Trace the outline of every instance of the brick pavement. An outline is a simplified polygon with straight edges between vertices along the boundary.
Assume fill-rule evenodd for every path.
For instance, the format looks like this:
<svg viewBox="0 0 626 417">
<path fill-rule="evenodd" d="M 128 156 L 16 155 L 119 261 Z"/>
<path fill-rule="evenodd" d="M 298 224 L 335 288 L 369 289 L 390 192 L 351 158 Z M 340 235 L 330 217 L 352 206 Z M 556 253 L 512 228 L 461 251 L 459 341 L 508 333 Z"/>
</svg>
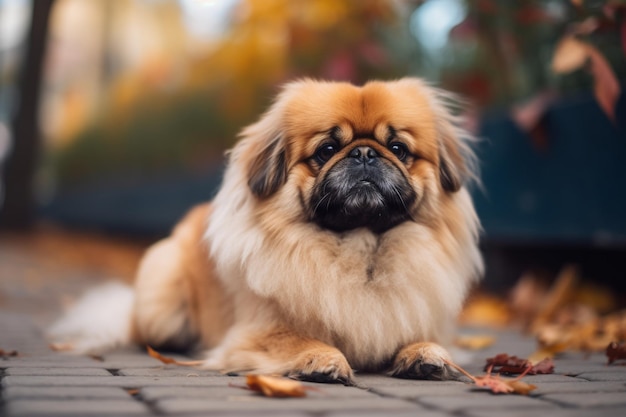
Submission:
<svg viewBox="0 0 626 417">
<path fill-rule="evenodd" d="M 331 417 L 354 416 L 491 417 L 540 415 L 581 417 L 585 416 L 626 417 L 626 366 L 607 366 L 604 355 L 596 354 L 586 357 L 580 354 L 568 354 L 556 360 L 556 373 L 552 375 L 527 376 L 524 380 L 538 386 L 531 396 L 495 395 L 474 389 L 471 385 L 460 382 L 415 381 L 395 379 L 380 375 L 357 375 L 358 388 L 336 385 L 308 384 L 317 388 L 305 398 L 283 399 L 264 398 L 228 384 L 243 385 L 244 379 L 191 368 L 164 365 L 140 351 L 131 349 L 107 354 L 99 359 L 49 351 L 42 330 L 59 311 L 59 296 L 88 286 L 89 280 L 71 281 L 80 271 L 56 271 L 59 275 L 67 274 L 69 281 L 55 286 L 40 286 L 25 292 L 18 268 L 14 268 L 12 276 L 0 275 L 0 349 L 20 351 L 18 357 L 0 359 L 0 416 L 200 416 L 288 416 Z M 475 374 L 482 374 L 481 368 L 485 358 L 503 352 L 525 357 L 535 349 L 534 342 L 515 331 L 492 331 L 497 337 L 496 345 L 472 355 L 466 369 Z M 6 252 L 0 252 L 0 264 L 20 258 L 8 257 Z"/>
</svg>

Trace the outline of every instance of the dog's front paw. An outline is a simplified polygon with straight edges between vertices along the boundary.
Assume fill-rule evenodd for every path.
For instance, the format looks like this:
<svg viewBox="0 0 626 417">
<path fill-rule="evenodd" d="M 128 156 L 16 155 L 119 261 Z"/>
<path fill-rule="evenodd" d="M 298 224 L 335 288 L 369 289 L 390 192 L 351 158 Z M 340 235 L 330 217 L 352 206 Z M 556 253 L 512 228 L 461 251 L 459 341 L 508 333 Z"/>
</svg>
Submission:
<svg viewBox="0 0 626 417">
<path fill-rule="evenodd" d="M 307 351 L 302 354 L 293 365 L 293 369 L 286 374 L 292 378 L 305 381 L 328 383 L 340 383 L 346 385 L 354 385 L 353 372 L 345 356 L 338 350 L 334 348 L 329 347 L 325 348 L 318 348 Z"/>
<path fill-rule="evenodd" d="M 401 349 L 395 357 L 389 375 L 400 378 L 415 379 L 443 380 L 458 379 L 455 373 L 445 362 L 451 362 L 450 354 L 442 347 L 437 344 L 424 342 L 411 344 Z"/>
</svg>

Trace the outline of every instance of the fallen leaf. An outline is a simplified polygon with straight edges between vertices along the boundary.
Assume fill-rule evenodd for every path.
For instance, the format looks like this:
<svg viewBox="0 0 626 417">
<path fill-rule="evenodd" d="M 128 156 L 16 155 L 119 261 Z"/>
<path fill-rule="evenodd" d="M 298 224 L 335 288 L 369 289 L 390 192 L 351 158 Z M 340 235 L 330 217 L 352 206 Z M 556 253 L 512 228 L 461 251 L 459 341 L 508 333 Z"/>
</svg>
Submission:
<svg viewBox="0 0 626 417">
<path fill-rule="evenodd" d="M 548 290 L 548 286 L 545 279 L 540 278 L 537 273 L 533 271 L 526 271 L 519 279 L 509 294 L 510 305 L 514 313 L 515 318 L 520 321 L 522 325 L 526 327 L 530 324 L 536 315 L 540 305 Z"/>
<path fill-rule="evenodd" d="M 534 364 L 528 359 L 519 358 L 516 356 L 510 356 L 507 354 L 499 354 L 494 357 L 486 360 L 485 370 L 490 370 L 510 374 L 528 374 L 532 375 L 541 374 L 549 374 L 554 373 L 554 364 L 551 358 L 545 358 Z"/>
<path fill-rule="evenodd" d="M 559 309 L 563 307 L 572 296 L 575 286 L 579 279 L 577 266 L 572 265 L 567 265 L 562 268 L 557 277 L 555 282 L 545 297 L 532 323 L 531 328 L 534 332 L 538 328 L 551 320 Z"/>
<path fill-rule="evenodd" d="M 17 357 L 19 354 L 17 350 L 5 351 L 4 349 L 0 349 L 0 359 L 6 359 L 12 357 Z"/>
<path fill-rule="evenodd" d="M 565 344 L 560 344 L 556 343 L 558 344 L 551 345 L 547 347 L 543 347 L 539 349 L 529 356 L 528 359 L 529 362 L 534 365 L 538 364 L 547 359 L 553 359 L 556 355 L 565 351 L 568 349 L 569 345 Z"/>
<path fill-rule="evenodd" d="M 624 342 L 619 343 L 615 342 L 611 342 L 606 349 L 606 353 L 608 360 L 609 365 L 618 360 L 626 360 L 626 343 Z"/>
<path fill-rule="evenodd" d="M 477 387 L 489 389 L 491 392 L 499 394 L 515 394 L 528 395 L 532 390 L 537 389 L 535 385 L 530 384 L 520 381 L 526 374 L 528 370 L 514 379 L 503 379 L 498 375 L 491 375 L 492 367 L 489 367 L 486 375 L 480 376 L 473 376 L 459 366 L 449 361 L 445 361 L 446 364 L 456 369 L 470 379 Z"/>
<path fill-rule="evenodd" d="M 507 303 L 499 298 L 488 294 L 481 294 L 473 295 L 466 304 L 459 318 L 461 323 L 468 326 L 489 327 L 503 327 L 509 323 L 511 319 L 511 311 Z"/>
<path fill-rule="evenodd" d="M 473 350 L 481 350 L 491 346 L 495 343 L 496 339 L 494 336 L 488 335 L 462 335 L 457 337 L 455 344 L 459 347 L 466 349 Z"/>
<path fill-rule="evenodd" d="M 147 351 L 150 356 L 166 364 L 173 364 L 181 366 L 198 366 L 205 362 L 200 360 L 196 361 L 180 361 L 173 358 L 168 357 L 164 356 L 153 349 L 149 346 L 146 346 Z"/>
<path fill-rule="evenodd" d="M 74 350 L 74 348 L 73 344 L 69 343 L 51 343 L 48 345 L 51 350 L 56 351 L 65 352 Z"/>
<path fill-rule="evenodd" d="M 298 381 L 289 379 L 262 375 L 247 375 L 246 379 L 246 383 L 249 389 L 261 393 L 265 396 L 282 398 L 289 397 L 302 397 L 306 396 L 306 387 Z"/>
<path fill-rule="evenodd" d="M 537 388 L 534 384 L 530 384 L 523 381 L 517 380 L 511 380 L 506 382 L 513 390 L 513 392 L 519 394 L 524 395 L 528 395 L 529 393 Z"/>
</svg>

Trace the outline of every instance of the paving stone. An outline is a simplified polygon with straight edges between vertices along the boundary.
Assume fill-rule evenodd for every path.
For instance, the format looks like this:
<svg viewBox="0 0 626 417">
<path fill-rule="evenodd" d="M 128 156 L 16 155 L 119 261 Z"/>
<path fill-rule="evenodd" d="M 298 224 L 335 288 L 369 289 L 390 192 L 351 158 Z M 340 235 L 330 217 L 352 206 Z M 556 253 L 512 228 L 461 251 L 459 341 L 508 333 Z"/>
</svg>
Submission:
<svg viewBox="0 0 626 417">
<path fill-rule="evenodd" d="M 80 416 L 123 416 L 150 415 L 150 411 L 145 405 L 131 399 L 125 400 L 114 400 L 110 399 L 105 401 L 91 400 L 75 400 L 71 401 L 53 400 L 37 400 L 30 399 L 26 400 L 22 400 L 10 401 L 6 406 L 8 416 L 69 416 L 73 415 Z"/>
<path fill-rule="evenodd" d="M 626 382 L 626 366 L 623 371 L 617 371 L 613 370 L 602 372 L 587 372 L 577 375 L 577 378 L 581 378 L 590 381 L 622 381 Z"/>
<path fill-rule="evenodd" d="M 386 398 L 352 398 L 336 400 L 299 398 L 269 398 L 253 395 L 241 395 L 219 400 L 185 399 L 168 399 L 156 402 L 156 406 L 166 414 L 201 412 L 246 411 L 294 410 L 298 412 L 313 412 L 320 413 L 332 411 L 347 410 L 359 411 L 364 410 L 383 410 L 389 413 L 401 410 L 411 410 L 415 413 L 425 409 L 417 404 L 401 400 Z"/>
<path fill-rule="evenodd" d="M 463 395 L 470 392 L 473 387 L 472 385 L 463 383 L 462 382 L 442 384 L 434 381 L 428 381 L 432 383 L 425 383 L 413 385 L 404 385 L 398 386 L 388 385 L 376 386 L 371 388 L 372 392 L 385 396 L 404 398 L 417 398 L 444 395 Z"/>
<path fill-rule="evenodd" d="M 626 389 L 621 392 L 596 392 L 590 395 L 582 395 L 579 393 L 571 393 L 549 394 L 542 397 L 548 400 L 567 406 L 586 407 L 598 407 L 621 406 L 626 406 Z"/>
<path fill-rule="evenodd" d="M 90 357 L 65 354 L 52 354 L 54 355 L 36 356 L 32 357 L 26 356 L 10 358 L 0 361 L 0 368 L 16 368 L 20 367 L 43 368 L 57 367 L 76 368 L 88 368 L 92 367 L 97 368 L 105 368 L 101 362 Z"/>
<path fill-rule="evenodd" d="M 546 417 L 624 417 L 626 409 L 624 408 L 618 408 L 608 407 L 595 410 L 593 409 L 574 409 L 570 408 L 554 409 L 550 409 L 549 413 L 544 416 Z M 469 410 L 462 414 L 467 417 L 528 417 L 530 413 L 525 409 L 508 408 L 506 411 L 500 410 L 488 410 L 484 409 L 480 410 Z"/>
<path fill-rule="evenodd" d="M 232 397 L 241 398 L 242 395 L 255 396 L 259 394 L 243 389 L 243 385 L 237 385 L 237 387 L 229 386 L 201 387 L 149 387 L 141 389 L 140 394 L 142 398 L 147 401 L 153 401 L 173 398 L 180 399 L 184 398 L 197 399 L 207 398 L 208 399 L 225 399 Z M 347 387 L 339 385 L 317 384 L 304 384 L 312 389 L 306 392 L 308 398 L 315 398 L 327 400 L 358 398 L 380 398 L 377 394 L 361 389 L 353 387 Z"/>
<path fill-rule="evenodd" d="M 578 381 L 576 382 L 564 382 L 545 384 L 541 384 L 537 386 L 537 390 L 533 391 L 533 395 L 540 395 L 558 393 L 586 393 L 609 392 L 617 392 L 621 391 L 626 392 L 626 383 L 614 381 L 615 382 L 591 382 L 587 381 L 583 382 Z"/>
<path fill-rule="evenodd" d="M 556 359 L 554 360 L 555 366 L 555 373 L 566 375 L 577 375 L 586 372 L 593 372 L 604 371 L 608 368 L 606 357 L 600 358 L 586 358 L 582 355 L 578 358 Z"/>
<path fill-rule="evenodd" d="M 22 386 L 11 386 L 4 389 L 2 394 L 5 400 L 23 399 L 27 398 L 36 399 L 116 399 L 125 400 L 129 398 L 129 394 L 124 389 L 116 387 L 44 387 Z"/>
<path fill-rule="evenodd" d="M 17 368 L 9 368 L 5 370 L 5 375 L 47 376 L 112 376 L 112 374 L 105 369 L 99 368 L 79 368 L 57 367 L 59 368 L 47 367 L 36 368 L 30 367 L 19 367 Z"/>
<path fill-rule="evenodd" d="M 586 380 L 570 376 L 565 375 L 551 374 L 540 374 L 538 375 L 527 375 L 523 377 L 523 380 L 528 383 L 535 384 L 558 383 L 583 382 Z M 515 376 L 504 376 L 504 378 L 515 378 Z"/>
<path fill-rule="evenodd" d="M 7 376 L 2 379 L 2 387 L 19 386 L 94 386 L 131 387 L 166 386 L 176 387 L 185 386 L 228 386 L 229 383 L 234 382 L 243 385 L 245 380 L 241 377 L 137 377 L 115 376 L 107 377 L 85 376 Z"/>
<path fill-rule="evenodd" d="M 204 377 L 208 376 L 211 377 L 224 378 L 225 376 L 219 372 L 199 369 L 192 367 L 170 367 L 159 366 L 155 367 L 133 367 L 118 369 L 118 374 L 126 376 L 158 377 L 170 377 L 174 376 L 187 377 L 197 377 L 201 376 Z"/>
<path fill-rule="evenodd" d="M 363 375 L 356 374 L 355 379 L 358 386 L 369 388 L 385 386 L 417 386 L 450 385 L 454 386 L 464 383 L 457 381 L 432 381 L 418 380 L 395 378 L 384 375 L 372 374 L 361 374 Z"/>
<path fill-rule="evenodd" d="M 421 410 L 417 413 L 414 411 L 396 411 L 392 413 L 388 411 L 359 411 L 358 413 L 342 411 L 324 414 L 324 417 L 391 417 L 389 416 L 398 417 L 451 417 L 450 413 L 442 411 L 425 410 Z"/>
<path fill-rule="evenodd" d="M 513 408 L 519 407 L 521 408 L 549 410 L 558 408 L 556 405 L 538 398 L 528 396 L 512 395 L 497 395 L 486 392 L 479 392 L 476 390 L 467 394 L 461 395 L 434 396 L 430 397 L 419 398 L 417 402 L 431 408 L 453 412 L 459 412 L 464 410 L 479 409 L 499 409 L 504 411 Z"/>
<path fill-rule="evenodd" d="M 189 413 L 185 412 L 183 417 L 318 417 L 317 413 L 314 414 L 310 412 L 293 410 L 240 410 L 236 411 L 208 411 L 193 413 L 195 412 Z M 324 412 L 323 417 L 327 416 Z M 388 413 L 386 416 L 391 417 Z M 396 417 L 394 413 L 392 417 Z"/>
<path fill-rule="evenodd" d="M 108 354 L 101 357 L 101 365 L 108 369 L 118 369 L 134 367 L 162 367 L 163 363 L 156 359 L 144 353 L 140 353 L 139 351 L 131 353 Z M 166 355 L 169 357 L 183 361 L 188 361 L 192 359 L 186 357 L 175 355 Z"/>
</svg>

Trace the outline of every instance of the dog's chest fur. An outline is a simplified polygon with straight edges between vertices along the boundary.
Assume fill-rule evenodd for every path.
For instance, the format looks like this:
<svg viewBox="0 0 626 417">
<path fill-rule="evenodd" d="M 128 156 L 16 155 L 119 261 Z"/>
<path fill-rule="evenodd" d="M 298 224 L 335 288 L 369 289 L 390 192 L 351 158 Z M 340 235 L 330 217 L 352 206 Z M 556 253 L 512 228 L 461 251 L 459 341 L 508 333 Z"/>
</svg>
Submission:
<svg viewBox="0 0 626 417">
<path fill-rule="evenodd" d="M 316 238 L 311 238 L 309 226 L 304 226 L 299 232 L 292 230 L 281 239 L 279 244 L 263 242 L 263 233 L 251 233 L 243 240 L 248 248 L 241 247 L 239 261 L 222 270 L 221 276 L 246 282 L 256 295 L 274 301 L 281 311 L 277 316 L 289 320 L 292 327 L 305 335 L 338 347 L 346 356 L 352 366 L 361 369 L 374 369 L 380 366 L 405 344 L 417 341 L 447 342 L 469 283 L 467 272 L 435 243 L 428 229 L 413 223 L 407 223 L 382 236 L 377 236 L 366 230 L 357 230 L 341 235 L 315 233 Z M 312 263 L 310 259 L 322 259 L 320 263 Z"/>
</svg>

